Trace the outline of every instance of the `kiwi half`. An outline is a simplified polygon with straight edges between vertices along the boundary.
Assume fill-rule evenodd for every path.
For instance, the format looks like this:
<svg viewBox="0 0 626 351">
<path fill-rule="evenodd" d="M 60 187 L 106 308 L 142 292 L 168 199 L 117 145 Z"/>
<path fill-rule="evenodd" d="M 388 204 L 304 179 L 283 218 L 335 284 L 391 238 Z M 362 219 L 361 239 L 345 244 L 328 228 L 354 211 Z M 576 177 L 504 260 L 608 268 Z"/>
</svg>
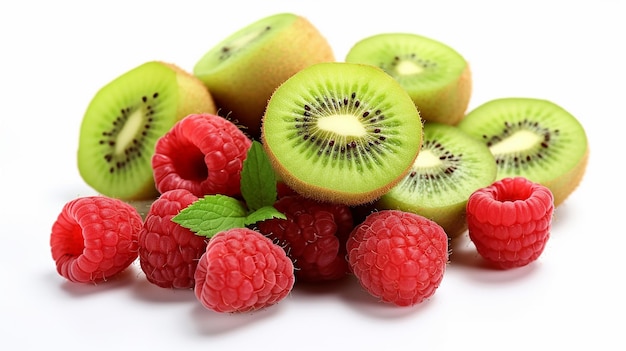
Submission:
<svg viewBox="0 0 626 351">
<path fill-rule="evenodd" d="M 393 188 L 379 199 L 374 206 L 378 209 L 398 209 L 419 214 L 436 222 L 443 227 L 450 238 L 456 238 L 468 228 L 465 217 L 465 209 L 468 198 L 475 190 L 489 185 L 495 180 L 497 172 L 495 159 L 487 146 L 455 126 L 427 121 L 424 125 L 424 139 L 422 148 L 409 173 Z"/>
<path fill-rule="evenodd" d="M 101 194 L 125 200 L 135 200 L 154 199 L 158 194 L 154 182 L 151 161 L 156 141 L 178 121 L 189 114 L 205 112 L 216 113 L 216 107 L 211 95 L 204 84 L 191 74 L 172 64 L 155 61 L 151 61 L 131 69 L 110 82 L 98 91 L 89 104 L 81 122 L 77 158 L 79 172 L 84 181 Z"/>
<path fill-rule="evenodd" d="M 348 52 L 345 59 L 346 62 L 371 64 L 379 67 L 396 79 L 407 91 L 417 106 L 421 116 L 424 120 L 454 125 L 458 123 L 465 115 L 472 92 L 472 77 L 468 62 L 461 54 L 449 46 L 437 40 L 411 33 L 381 33 L 363 39 L 356 43 Z"/>
<path fill-rule="evenodd" d="M 559 105 L 544 99 L 511 97 L 491 100 L 471 110 L 458 126 L 463 130 L 488 146 L 495 157 L 498 171 L 497 179 L 514 176 L 522 176 L 548 187 L 553 193 L 555 206 L 561 204 L 578 186 L 585 172 L 589 153 L 588 141 L 584 128 L 575 117 Z"/>
<path fill-rule="evenodd" d="M 229 36 L 205 53 L 196 64 L 193 70 L 194 74 L 206 84 L 215 100 L 221 115 L 225 115 L 241 124 L 251 138 L 259 138 L 261 121 L 267 103 L 274 90 L 284 81 L 298 71 L 314 63 L 334 61 L 334 54 L 328 42 L 311 22 L 304 17 L 291 13 L 279 13 L 261 19 L 242 28 Z"/>
<path fill-rule="evenodd" d="M 262 124 L 262 142 L 280 179 L 297 192 L 307 197 L 325 201 L 355 205 L 373 201 L 391 188 L 405 176 L 419 153 L 422 140 L 422 122 L 415 106 L 406 92 L 393 78 L 374 66 L 336 62 L 316 64 L 301 70 L 277 88 L 269 101 Z"/>
</svg>

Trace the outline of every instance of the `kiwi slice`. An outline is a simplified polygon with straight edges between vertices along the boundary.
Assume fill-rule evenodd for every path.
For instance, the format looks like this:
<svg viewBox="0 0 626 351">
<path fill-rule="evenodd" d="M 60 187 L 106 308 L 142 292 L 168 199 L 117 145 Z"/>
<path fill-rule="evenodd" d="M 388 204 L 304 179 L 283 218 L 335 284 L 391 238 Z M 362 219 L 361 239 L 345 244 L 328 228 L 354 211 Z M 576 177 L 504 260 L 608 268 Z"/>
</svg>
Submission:
<svg viewBox="0 0 626 351">
<path fill-rule="evenodd" d="M 487 145 L 495 157 L 498 171 L 497 179 L 514 176 L 523 176 L 547 187 L 553 192 L 555 206 L 561 204 L 578 186 L 585 172 L 589 153 L 588 142 L 585 130 L 579 121 L 562 107 L 548 100 L 532 98 L 507 97 L 489 101 L 471 110 L 458 126 L 472 136 Z"/>
<path fill-rule="evenodd" d="M 393 78 L 374 66 L 337 62 L 314 64 L 295 74 L 276 89 L 267 106 L 262 125 L 262 142 L 279 177 L 291 188 L 304 196 L 330 202 L 355 205 L 373 201 L 392 187 L 406 175 L 418 154 L 421 147 L 422 135 L 422 122 L 415 106 L 406 92 Z"/>
<path fill-rule="evenodd" d="M 193 68 L 194 74 L 204 82 L 211 92 L 222 115 L 226 115 L 243 126 L 250 137 L 259 138 L 261 121 L 267 103 L 274 90 L 284 81 L 298 71 L 314 63 L 334 61 L 334 54 L 328 42 L 311 22 L 304 17 L 291 13 L 279 13 L 261 19 L 244 27 L 227 37 L 204 54 Z"/>
<path fill-rule="evenodd" d="M 379 199 L 375 205 L 376 209 L 398 209 L 419 214 L 436 222 L 443 227 L 450 238 L 456 238 L 468 228 L 465 217 L 465 209 L 468 198 L 475 190 L 489 185 L 495 180 L 497 172 L 495 159 L 487 146 L 455 126 L 433 122 L 425 122 L 424 127 L 424 139 L 422 148 L 409 173 L 393 188 Z"/>
<path fill-rule="evenodd" d="M 381 68 L 397 80 L 407 91 L 417 106 L 421 116 L 424 120 L 455 125 L 464 117 L 468 106 L 472 90 L 472 77 L 468 62 L 461 54 L 449 46 L 439 41 L 413 33 L 381 33 L 363 39 L 354 44 L 347 54 L 345 60 L 347 62 L 371 64 Z"/>
<path fill-rule="evenodd" d="M 135 200 L 152 199 L 158 195 L 154 182 L 151 161 L 157 139 L 167 132 L 177 121 L 189 114 L 205 112 L 216 113 L 215 104 L 205 85 L 191 74 L 172 64 L 155 61 L 150 61 L 133 68 L 102 87 L 95 95 L 89 104 L 81 122 L 77 158 L 79 172 L 84 181 L 101 194 L 125 200 Z"/>
</svg>

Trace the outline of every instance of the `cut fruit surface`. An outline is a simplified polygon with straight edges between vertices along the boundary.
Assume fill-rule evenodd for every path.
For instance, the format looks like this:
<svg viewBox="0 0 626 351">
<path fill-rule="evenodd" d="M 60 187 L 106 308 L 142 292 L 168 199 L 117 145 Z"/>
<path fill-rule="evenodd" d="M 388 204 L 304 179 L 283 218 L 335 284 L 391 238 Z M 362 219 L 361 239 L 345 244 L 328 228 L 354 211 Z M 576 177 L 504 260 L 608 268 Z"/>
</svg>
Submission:
<svg viewBox="0 0 626 351">
<path fill-rule="evenodd" d="M 497 180 L 508 177 L 523 176 L 534 182 L 547 186 L 552 192 L 557 206 L 565 200 L 579 184 L 585 172 L 589 153 L 588 141 L 584 128 L 574 116 L 558 105 L 550 101 L 532 98 L 501 98 L 486 102 L 468 113 L 458 126 L 463 130 L 488 146 L 495 157 L 498 171 Z"/>
<path fill-rule="evenodd" d="M 472 77 L 468 63 L 462 55 L 449 46 L 434 39 L 411 33 L 382 33 L 365 38 L 353 45 L 346 56 L 345 62 L 370 64 L 381 68 L 399 82 L 407 91 L 417 106 L 423 120 L 455 125 L 464 117 L 472 91 Z"/>
<path fill-rule="evenodd" d="M 298 71 L 314 63 L 334 61 L 334 54 L 328 42 L 311 22 L 302 16 L 291 13 L 279 13 L 261 19 L 238 30 L 213 47 L 200 58 L 194 67 L 193 73 L 206 84 L 215 99 L 221 114 L 226 115 L 248 129 L 245 131 L 253 138 L 259 137 L 261 121 L 267 102 L 275 89 L 283 82 Z"/>
<path fill-rule="evenodd" d="M 375 207 L 381 209 L 398 209 L 419 214 L 436 222 L 443 227 L 446 233 L 452 238 L 456 237 L 467 229 L 467 224 L 465 220 L 465 209 L 468 198 L 475 190 L 490 185 L 495 179 L 497 170 L 494 157 L 486 146 L 457 127 L 440 123 L 426 122 L 424 126 L 424 142 L 421 150 L 411 169 L 401 182 L 380 198 Z"/>
<path fill-rule="evenodd" d="M 136 200 L 153 199 L 158 195 L 154 182 L 151 161 L 156 140 L 169 130 L 176 122 L 188 114 L 196 112 L 215 112 L 215 105 L 211 95 L 202 83 L 190 74 L 171 64 L 153 61 L 142 64 L 116 78 L 98 91 L 88 106 L 81 124 L 77 158 L 79 172 L 85 182 L 101 194 L 126 200 Z"/>
<path fill-rule="evenodd" d="M 297 73 L 278 88 L 270 100 L 263 121 L 262 138 L 263 144 L 280 178 L 294 190 L 308 197 L 333 202 L 356 204 L 373 201 L 397 183 L 408 171 L 420 150 L 422 138 L 422 122 L 415 106 L 406 92 L 395 80 L 378 68 L 368 65 L 334 62 L 316 64 Z"/>
</svg>

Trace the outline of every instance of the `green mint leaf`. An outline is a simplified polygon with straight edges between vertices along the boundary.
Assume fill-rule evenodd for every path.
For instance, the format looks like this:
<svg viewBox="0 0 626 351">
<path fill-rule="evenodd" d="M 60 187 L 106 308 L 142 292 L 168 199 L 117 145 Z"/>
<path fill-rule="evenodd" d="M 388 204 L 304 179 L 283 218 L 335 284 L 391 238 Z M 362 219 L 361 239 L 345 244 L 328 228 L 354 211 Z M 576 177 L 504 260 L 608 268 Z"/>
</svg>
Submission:
<svg viewBox="0 0 626 351">
<path fill-rule="evenodd" d="M 286 219 L 285 215 L 272 206 L 264 206 L 248 214 L 245 220 L 245 224 L 248 225 L 261 221 L 274 218 Z"/>
<path fill-rule="evenodd" d="M 191 204 L 178 213 L 172 220 L 174 222 L 194 232 L 198 235 L 205 236 L 209 238 L 221 231 L 239 227 L 245 227 L 248 213 L 246 206 L 238 200 L 229 196 L 219 195 L 207 195 Z"/>
<path fill-rule="evenodd" d="M 243 163 L 243 167 L 241 173 L 241 184 L 240 189 L 244 200 L 250 212 L 253 212 L 266 206 L 272 206 L 276 200 L 277 196 L 276 185 L 277 181 L 275 173 L 261 143 L 255 140 L 252 144 Z"/>
</svg>

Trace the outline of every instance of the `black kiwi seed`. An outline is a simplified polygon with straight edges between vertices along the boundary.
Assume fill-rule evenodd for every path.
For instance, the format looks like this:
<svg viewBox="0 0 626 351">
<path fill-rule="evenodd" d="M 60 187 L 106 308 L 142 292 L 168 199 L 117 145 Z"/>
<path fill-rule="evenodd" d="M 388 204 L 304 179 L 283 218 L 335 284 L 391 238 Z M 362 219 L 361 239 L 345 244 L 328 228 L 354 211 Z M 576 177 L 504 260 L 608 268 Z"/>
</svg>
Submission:
<svg viewBox="0 0 626 351">
<path fill-rule="evenodd" d="M 500 134 L 496 134 L 489 136 L 483 135 L 486 145 L 490 147 L 503 140 L 508 136 L 513 134 L 519 130 L 526 130 L 531 131 L 539 135 L 543 136 L 543 141 L 533 150 L 527 154 L 515 153 L 517 154 L 494 154 L 496 162 L 499 166 L 505 166 L 519 168 L 532 161 L 537 159 L 541 159 L 549 157 L 551 143 L 555 142 L 559 134 L 559 129 L 550 130 L 549 128 L 542 127 L 540 123 L 536 121 L 531 121 L 527 119 L 522 119 L 516 123 L 512 123 L 508 121 L 503 122 L 503 128 Z"/>
<path fill-rule="evenodd" d="M 288 79 L 277 88 L 267 104 L 261 134 L 263 145 L 279 177 L 297 192 L 316 199 L 354 205 L 373 201 L 398 183 L 409 170 L 419 151 L 422 139 L 422 125 L 418 110 L 410 97 L 397 81 L 380 69 L 371 65 L 336 62 L 325 62 L 312 65 L 300 71 Z"/>
<path fill-rule="evenodd" d="M 428 150 L 431 152 L 442 161 L 440 167 L 436 168 L 429 168 L 411 171 L 405 181 L 403 185 L 413 190 L 419 182 L 432 181 L 441 181 L 445 178 L 451 178 L 463 163 L 463 153 L 455 154 L 446 148 L 438 141 L 434 139 L 429 139 L 424 141 L 422 148 L 422 150 Z"/>
<path fill-rule="evenodd" d="M 380 109 L 373 111 L 369 110 L 357 97 L 354 91 L 349 97 L 337 98 L 325 96 L 306 103 L 302 105 L 302 112 L 296 115 L 293 120 L 298 135 L 302 141 L 306 141 L 318 147 L 317 155 L 330 155 L 333 159 L 342 158 L 360 160 L 360 156 L 372 157 L 372 151 L 382 155 L 385 141 L 388 137 L 384 134 L 385 126 L 383 122 L 385 118 Z M 344 137 L 331 133 L 320 131 L 317 127 L 317 119 L 338 113 L 349 113 L 358 116 L 359 120 L 369 133 L 363 137 Z"/>
<path fill-rule="evenodd" d="M 497 179 L 522 175 L 532 181 L 549 187 L 553 194 L 555 207 L 561 204 L 579 184 L 586 170 L 589 154 L 588 139 L 584 128 L 574 115 L 552 101 L 534 98 L 511 97 L 496 99 L 486 102 L 467 113 L 457 126 L 487 146 L 496 159 L 498 172 Z M 502 138 L 501 144 L 496 142 Z"/>
<path fill-rule="evenodd" d="M 466 230 L 466 223 L 464 219 L 465 204 L 470 194 L 479 188 L 487 186 L 495 180 L 497 169 L 492 153 L 484 143 L 463 132 L 457 127 L 441 123 L 427 122 L 424 126 L 424 138 L 421 150 L 408 175 L 395 187 L 382 196 L 376 204 L 377 209 L 399 209 L 419 214 L 431 219 L 440 224 L 451 238 L 456 237 Z"/>
<path fill-rule="evenodd" d="M 215 103 L 205 85 L 189 73 L 174 64 L 160 61 L 148 61 L 121 74 L 97 91 L 86 110 L 81 123 L 77 155 L 77 164 L 80 175 L 87 184 L 100 194 L 125 200 L 152 200 L 158 195 L 151 163 L 151 159 L 157 139 L 166 133 L 176 122 L 192 112 L 203 110 L 210 112 L 216 112 Z"/>
<path fill-rule="evenodd" d="M 391 62 L 379 62 L 378 65 L 380 68 L 389 73 L 393 76 L 395 76 L 396 68 L 400 63 L 408 61 L 412 62 L 424 69 L 433 69 L 437 67 L 437 62 L 426 59 L 420 57 L 414 53 L 410 53 L 399 56 L 395 56 Z"/>
<path fill-rule="evenodd" d="M 222 46 L 219 52 L 220 52 L 219 59 L 221 60 L 225 60 L 232 56 L 234 52 L 236 52 L 239 48 L 239 47 L 232 45 L 225 45 L 223 46 Z M 273 28 L 269 25 L 264 27 L 262 31 L 261 31 L 252 39 L 250 40 L 252 41 L 261 36 L 266 32 L 270 31 Z"/>
<path fill-rule="evenodd" d="M 156 92 L 150 96 L 142 96 L 138 105 L 121 109 L 117 117 L 113 121 L 110 129 L 102 132 L 103 138 L 99 140 L 99 144 L 109 149 L 104 153 L 104 158 L 109 166 L 109 173 L 113 173 L 121 171 L 133 160 L 142 156 L 142 145 L 149 132 L 153 120 L 153 116 L 157 111 L 152 107 L 159 95 Z M 119 153 L 115 151 L 116 141 L 118 136 L 124 127 L 129 117 L 140 109 L 144 116 L 145 122 L 141 131 L 136 132 L 135 138 L 133 138 L 132 143 L 124 149 L 123 153 Z"/>
</svg>

